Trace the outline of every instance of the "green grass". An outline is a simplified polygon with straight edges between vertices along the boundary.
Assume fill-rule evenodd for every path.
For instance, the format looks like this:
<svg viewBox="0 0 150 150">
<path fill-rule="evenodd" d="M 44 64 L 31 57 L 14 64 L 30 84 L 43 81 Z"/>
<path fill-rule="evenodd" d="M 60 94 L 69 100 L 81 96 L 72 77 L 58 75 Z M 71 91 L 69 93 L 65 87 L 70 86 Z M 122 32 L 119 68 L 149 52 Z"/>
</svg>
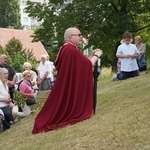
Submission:
<svg viewBox="0 0 150 150">
<path fill-rule="evenodd" d="M 98 86 L 98 99 L 96 113 L 91 118 L 79 123 L 52 131 L 35 135 L 32 135 L 31 133 L 34 121 L 36 114 L 31 115 L 28 117 L 23 119 L 17 124 L 13 126 L 7 131 L 0 134 L 0 150 L 11 150 L 9 149 L 17 150 L 149 150 L 150 148 L 150 91 L 150 74 L 148 71 L 147 73 L 143 72 L 139 77 L 129 79 L 122 81 L 111 81 L 111 76 L 102 73 L 102 77 L 99 77 Z"/>
</svg>

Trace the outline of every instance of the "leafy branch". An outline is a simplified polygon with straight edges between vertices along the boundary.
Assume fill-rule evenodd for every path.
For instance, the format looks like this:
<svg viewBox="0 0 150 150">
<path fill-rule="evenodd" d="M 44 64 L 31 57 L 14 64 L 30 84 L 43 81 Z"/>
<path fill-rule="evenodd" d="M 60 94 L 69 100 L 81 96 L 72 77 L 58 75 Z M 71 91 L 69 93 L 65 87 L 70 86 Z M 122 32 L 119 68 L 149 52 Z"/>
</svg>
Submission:
<svg viewBox="0 0 150 150">
<path fill-rule="evenodd" d="M 25 105 L 25 101 L 26 101 L 24 96 L 16 90 L 14 90 L 14 97 L 17 102 L 17 103 L 19 107 L 23 107 Z"/>
</svg>

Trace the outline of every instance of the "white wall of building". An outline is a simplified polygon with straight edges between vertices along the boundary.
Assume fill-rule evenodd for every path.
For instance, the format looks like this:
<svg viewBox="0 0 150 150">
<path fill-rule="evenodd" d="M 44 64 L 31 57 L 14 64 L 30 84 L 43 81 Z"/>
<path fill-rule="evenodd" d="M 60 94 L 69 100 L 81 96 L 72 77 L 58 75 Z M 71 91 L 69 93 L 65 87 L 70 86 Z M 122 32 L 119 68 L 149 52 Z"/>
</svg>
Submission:
<svg viewBox="0 0 150 150">
<path fill-rule="evenodd" d="M 36 28 L 36 27 L 41 25 L 42 22 L 38 22 L 36 18 L 32 18 L 27 15 L 29 14 L 25 12 L 25 8 L 27 7 L 27 0 L 18 0 L 20 7 L 21 21 L 21 23 L 24 29 L 32 29 Z M 40 3 L 48 2 L 48 0 L 30 0 L 31 2 Z"/>
<path fill-rule="evenodd" d="M 37 20 L 36 18 L 32 18 L 27 15 L 29 14 L 25 12 L 25 8 L 27 7 L 27 1 L 29 0 L 18 0 L 20 7 L 21 21 L 21 23 L 23 27 L 23 29 L 34 29 L 39 26 L 41 25 L 42 21 L 41 22 L 37 21 Z M 31 2 L 40 3 L 41 3 L 41 4 L 45 2 L 47 3 L 50 1 L 48 0 L 30 0 Z M 68 0 L 68 1 L 63 4 L 66 5 L 69 3 L 72 3 L 73 0 Z"/>
</svg>

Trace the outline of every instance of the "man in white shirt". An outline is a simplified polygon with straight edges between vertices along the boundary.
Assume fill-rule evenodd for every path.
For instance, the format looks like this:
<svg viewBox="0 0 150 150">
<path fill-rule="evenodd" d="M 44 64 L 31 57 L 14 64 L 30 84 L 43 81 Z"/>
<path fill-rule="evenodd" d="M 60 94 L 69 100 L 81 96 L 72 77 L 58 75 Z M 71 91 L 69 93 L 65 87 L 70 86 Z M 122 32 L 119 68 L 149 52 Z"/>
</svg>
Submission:
<svg viewBox="0 0 150 150">
<path fill-rule="evenodd" d="M 46 55 L 46 59 L 48 63 L 49 63 L 51 68 L 50 69 L 50 77 L 51 85 L 51 89 L 54 85 L 54 76 L 53 72 L 55 69 L 55 67 L 52 61 L 50 61 L 50 56 L 48 55 Z"/>
<path fill-rule="evenodd" d="M 116 56 L 121 59 L 121 73 L 118 73 L 117 75 L 117 79 L 121 80 L 126 79 L 132 77 L 138 76 L 139 74 L 139 70 L 137 62 L 137 60 L 136 60 L 139 55 L 139 52 L 134 44 L 131 44 L 132 36 L 133 35 L 129 32 L 125 32 L 123 36 L 124 39 L 124 43 L 119 46 L 117 50 Z"/>
<path fill-rule="evenodd" d="M 45 55 L 41 55 L 41 61 L 38 68 L 38 79 L 37 83 L 40 91 L 49 90 L 51 89 L 51 83 L 50 79 L 52 70 L 51 69 L 50 64 L 47 62 L 46 57 Z"/>
</svg>

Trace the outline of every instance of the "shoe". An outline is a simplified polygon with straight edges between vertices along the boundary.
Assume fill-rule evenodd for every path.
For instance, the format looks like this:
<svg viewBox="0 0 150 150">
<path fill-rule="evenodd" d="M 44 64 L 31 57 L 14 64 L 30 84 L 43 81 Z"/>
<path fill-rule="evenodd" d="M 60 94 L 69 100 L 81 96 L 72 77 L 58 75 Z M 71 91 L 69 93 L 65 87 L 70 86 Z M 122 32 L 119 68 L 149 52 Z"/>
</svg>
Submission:
<svg viewBox="0 0 150 150">
<path fill-rule="evenodd" d="M 19 120 L 13 120 L 15 121 L 10 121 L 10 124 L 13 125 L 19 122 L 17 121 Z"/>
<path fill-rule="evenodd" d="M 35 110 L 33 110 L 32 109 L 31 114 L 33 114 L 37 111 Z"/>
</svg>

